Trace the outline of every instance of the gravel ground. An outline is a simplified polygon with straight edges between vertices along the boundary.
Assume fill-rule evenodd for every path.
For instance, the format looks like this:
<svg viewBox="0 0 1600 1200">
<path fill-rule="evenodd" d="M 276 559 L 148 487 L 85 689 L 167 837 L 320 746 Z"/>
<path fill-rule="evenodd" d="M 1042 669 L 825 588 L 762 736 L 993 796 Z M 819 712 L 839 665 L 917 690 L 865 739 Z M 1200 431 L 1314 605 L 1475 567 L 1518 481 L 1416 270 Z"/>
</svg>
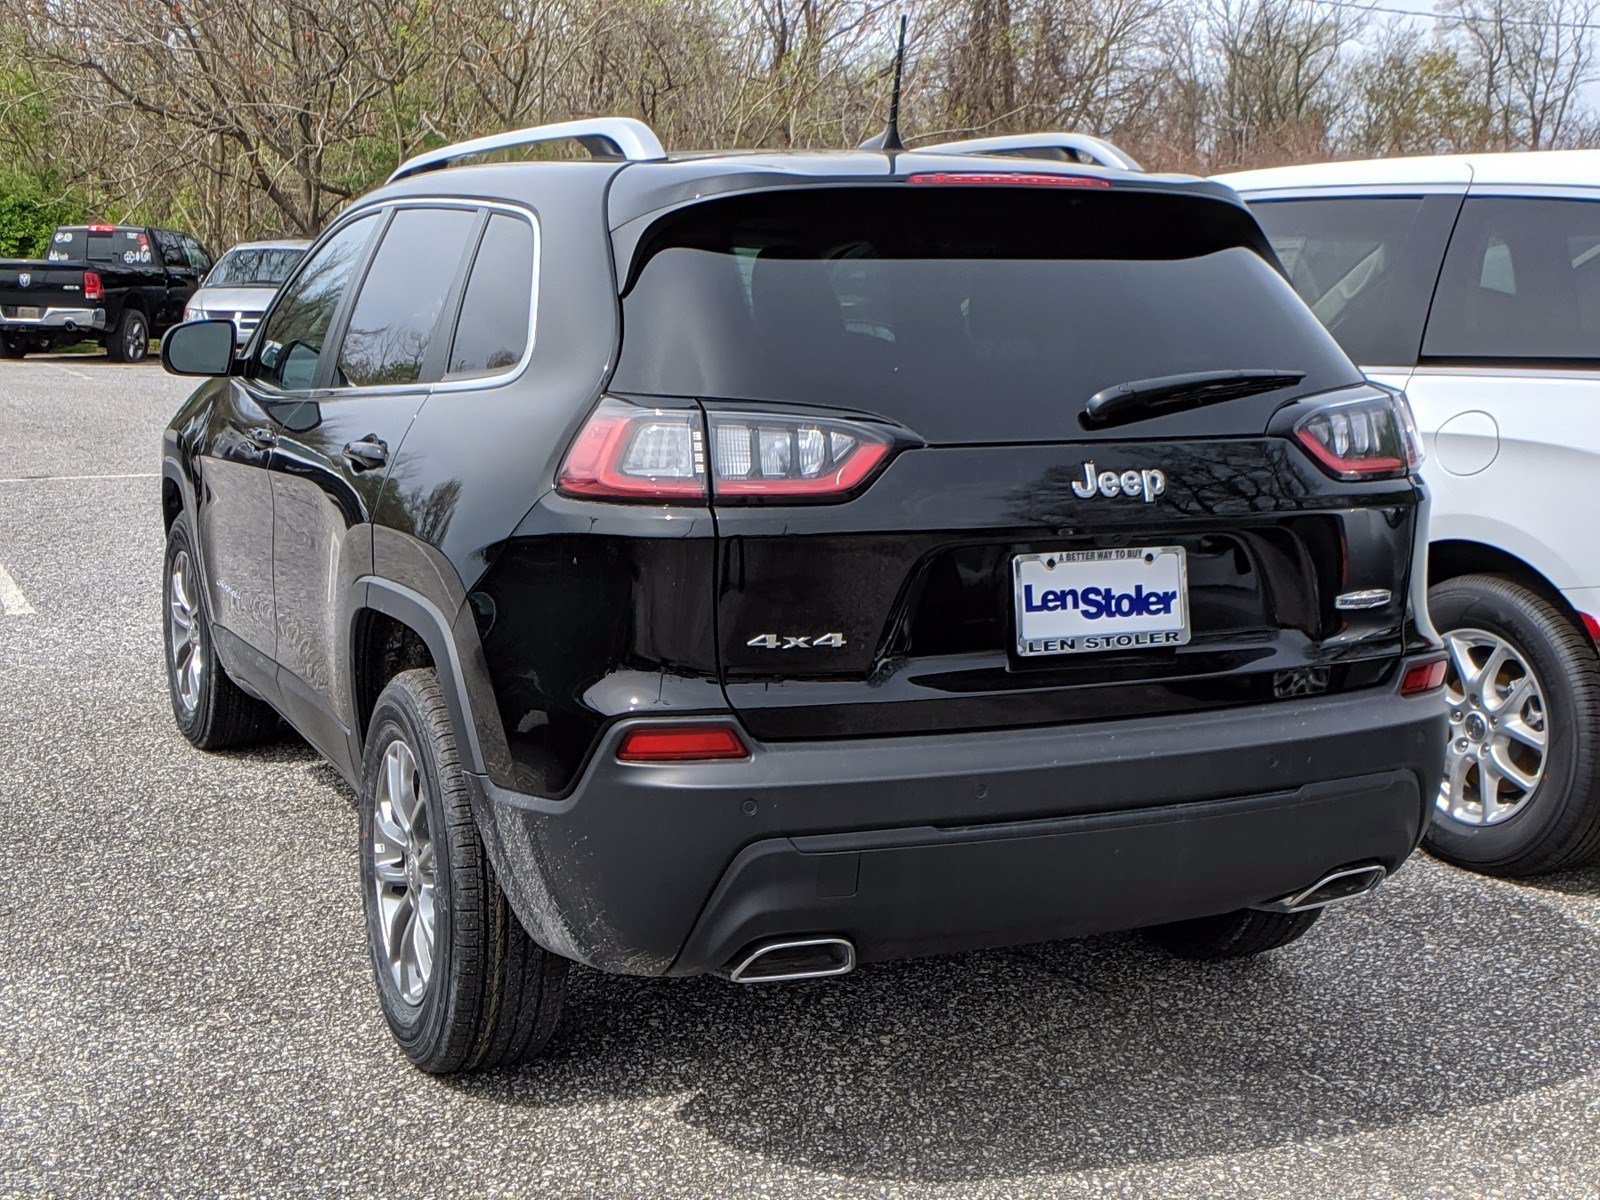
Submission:
<svg viewBox="0 0 1600 1200">
<path fill-rule="evenodd" d="M 520 1072 L 446 1082 L 413 1072 L 391 1045 L 375 1003 L 362 945 L 352 795 L 303 743 L 208 757 L 180 740 L 167 709 L 160 655 L 158 432 L 188 388 L 153 367 L 49 357 L 0 364 L 0 564 L 35 612 L 0 615 L 0 1194 L 748 1195 L 753 1196 L 1600 1196 L 1600 869 L 1515 886 L 1475 877 L 1419 857 L 1373 897 L 1331 914 L 1298 945 L 1251 963 L 1197 966 L 1173 961 L 1124 936 L 866 968 L 839 982 L 743 990 L 717 980 L 639 981 L 575 971 L 567 1014 L 548 1059 Z"/>
</svg>

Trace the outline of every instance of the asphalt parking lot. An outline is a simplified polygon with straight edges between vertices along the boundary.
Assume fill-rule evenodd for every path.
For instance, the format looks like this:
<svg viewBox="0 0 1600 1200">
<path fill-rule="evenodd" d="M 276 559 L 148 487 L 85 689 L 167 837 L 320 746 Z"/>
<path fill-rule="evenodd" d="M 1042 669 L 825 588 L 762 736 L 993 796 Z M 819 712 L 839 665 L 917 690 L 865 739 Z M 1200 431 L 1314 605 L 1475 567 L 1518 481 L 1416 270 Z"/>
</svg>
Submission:
<svg viewBox="0 0 1600 1200">
<path fill-rule="evenodd" d="M 1254 962 L 1199 966 L 1168 959 L 1130 935 L 867 968 L 839 982 L 747 990 L 712 979 L 655 982 L 574 972 L 567 1012 L 548 1059 L 519 1072 L 445 1081 L 415 1073 L 392 1046 L 371 993 L 360 924 L 353 796 L 303 743 L 208 757 L 187 747 L 170 720 L 160 656 L 158 433 L 189 387 L 151 365 L 114 367 L 98 357 L 53 356 L 0 364 L 0 1194 L 278 1194 L 706 1196 L 1600 1196 L 1600 868 L 1517 886 L 1475 877 L 1419 857 L 1371 898 L 1330 914 L 1299 944 Z"/>
</svg>

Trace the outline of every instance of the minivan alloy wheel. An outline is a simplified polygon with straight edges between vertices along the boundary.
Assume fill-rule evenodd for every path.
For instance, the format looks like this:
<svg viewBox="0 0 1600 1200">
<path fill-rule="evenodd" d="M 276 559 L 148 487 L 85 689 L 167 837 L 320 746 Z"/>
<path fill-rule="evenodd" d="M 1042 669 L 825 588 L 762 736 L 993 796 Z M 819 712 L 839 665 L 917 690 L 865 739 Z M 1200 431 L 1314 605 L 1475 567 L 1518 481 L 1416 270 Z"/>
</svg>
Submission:
<svg viewBox="0 0 1600 1200">
<path fill-rule="evenodd" d="M 1545 694 L 1524 653 L 1505 637 L 1481 629 L 1463 628 L 1446 633 L 1449 661 L 1445 690 L 1450 714 L 1445 776 L 1437 800 L 1438 808 L 1452 819 L 1471 826 L 1495 825 L 1514 816 L 1534 793 L 1544 774 L 1549 735 Z"/>
<path fill-rule="evenodd" d="M 186 713 L 193 713 L 199 702 L 205 666 L 206 653 L 199 626 L 199 603 L 193 562 L 187 550 L 179 550 L 172 558 L 168 576 L 168 605 L 169 639 L 172 673 L 179 702 Z"/>
<path fill-rule="evenodd" d="M 414 754 L 404 740 L 397 738 L 386 747 L 380 769 L 370 849 L 383 959 L 396 990 L 411 1005 L 422 1003 L 433 971 L 436 938 L 437 861 L 423 794 L 423 782 Z"/>
</svg>

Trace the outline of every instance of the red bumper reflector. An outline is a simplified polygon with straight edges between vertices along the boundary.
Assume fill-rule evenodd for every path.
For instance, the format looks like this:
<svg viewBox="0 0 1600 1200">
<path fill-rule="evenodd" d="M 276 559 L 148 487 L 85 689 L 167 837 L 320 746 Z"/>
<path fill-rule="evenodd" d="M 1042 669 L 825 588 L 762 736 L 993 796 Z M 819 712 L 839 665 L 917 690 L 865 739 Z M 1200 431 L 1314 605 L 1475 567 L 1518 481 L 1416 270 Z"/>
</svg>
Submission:
<svg viewBox="0 0 1600 1200">
<path fill-rule="evenodd" d="M 736 730 L 728 724 L 709 725 L 651 726 L 633 728 L 625 734 L 616 754 L 617 760 L 627 762 L 673 762 L 748 758 L 750 752 Z"/>
<path fill-rule="evenodd" d="M 1411 664 L 1405 671 L 1400 684 L 1399 691 L 1402 696 L 1416 696 L 1439 690 L 1444 684 L 1447 663 L 1444 657 Z"/>
<path fill-rule="evenodd" d="M 1580 617 L 1591 639 L 1600 644 L 1600 617 L 1586 613 L 1579 613 Z"/>
</svg>

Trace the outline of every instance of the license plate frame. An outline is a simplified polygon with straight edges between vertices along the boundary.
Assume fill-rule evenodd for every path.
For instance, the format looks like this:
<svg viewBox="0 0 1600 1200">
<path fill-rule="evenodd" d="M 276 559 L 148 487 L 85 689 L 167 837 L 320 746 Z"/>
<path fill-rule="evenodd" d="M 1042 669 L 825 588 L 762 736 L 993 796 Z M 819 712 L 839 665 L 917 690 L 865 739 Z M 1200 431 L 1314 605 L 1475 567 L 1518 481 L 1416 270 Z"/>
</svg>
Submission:
<svg viewBox="0 0 1600 1200">
<path fill-rule="evenodd" d="M 32 321 L 41 320 L 43 316 L 43 308 L 36 306 L 16 306 L 7 314 L 11 319 Z"/>
<path fill-rule="evenodd" d="M 1025 658 L 1170 648 L 1187 644 L 1193 636 L 1185 550 L 1183 546 L 1162 545 L 1081 551 L 1045 551 L 1012 557 L 1012 581 L 1016 654 Z M 1106 605 L 1146 611 L 1104 612 Z"/>
</svg>

